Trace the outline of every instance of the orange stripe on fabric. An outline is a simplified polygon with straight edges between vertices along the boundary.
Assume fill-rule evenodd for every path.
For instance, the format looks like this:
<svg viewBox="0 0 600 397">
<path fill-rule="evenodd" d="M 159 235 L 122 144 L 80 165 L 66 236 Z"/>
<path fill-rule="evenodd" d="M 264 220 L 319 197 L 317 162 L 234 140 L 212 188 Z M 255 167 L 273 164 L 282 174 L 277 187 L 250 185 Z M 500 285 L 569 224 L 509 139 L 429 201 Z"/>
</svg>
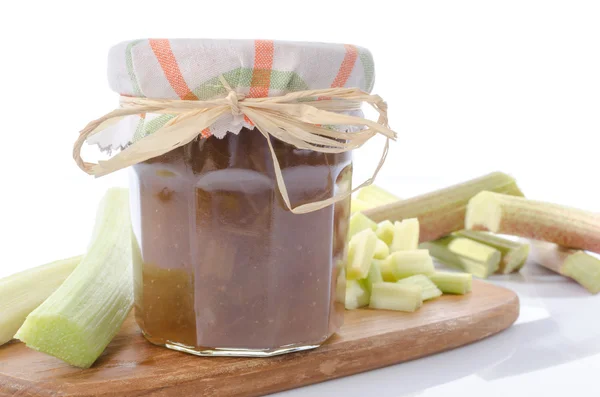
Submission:
<svg viewBox="0 0 600 397">
<path fill-rule="evenodd" d="M 176 59 L 172 51 L 169 41 L 165 39 L 150 39 L 149 42 L 152 49 L 170 85 L 181 99 L 186 100 L 198 100 L 197 96 L 190 90 L 182 75 Z"/>
<path fill-rule="evenodd" d="M 271 74 L 273 64 L 274 46 L 273 41 L 269 40 L 255 40 L 255 58 L 250 90 L 249 97 L 255 98 L 262 97 L 267 97 L 269 93 Z"/>
<path fill-rule="evenodd" d="M 202 137 L 207 138 L 211 136 L 212 136 L 212 131 L 211 133 L 210 128 L 206 128 L 201 131 L 201 133 Z"/>
<path fill-rule="evenodd" d="M 344 87 L 353 69 L 355 64 L 358 57 L 358 52 L 357 48 L 351 45 L 345 45 L 346 52 L 343 60 L 337 75 L 332 83 L 331 88 Z"/>
<path fill-rule="evenodd" d="M 246 116 L 248 115 L 244 115 L 244 120 L 249 124 L 254 126 L 254 123 Z"/>
</svg>

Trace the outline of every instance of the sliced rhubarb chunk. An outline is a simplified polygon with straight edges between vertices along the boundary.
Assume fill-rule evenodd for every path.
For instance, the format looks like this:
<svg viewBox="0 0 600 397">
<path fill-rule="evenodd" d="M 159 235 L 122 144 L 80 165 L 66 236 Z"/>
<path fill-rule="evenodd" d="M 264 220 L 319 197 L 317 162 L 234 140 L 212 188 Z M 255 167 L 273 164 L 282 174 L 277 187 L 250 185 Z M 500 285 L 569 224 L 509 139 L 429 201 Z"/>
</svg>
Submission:
<svg viewBox="0 0 600 397">
<path fill-rule="evenodd" d="M 485 244 L 497 250 L 501 253 L 501 259 L 497 273 L 508 274 L 520 270 L 526 262 L 529 254 L 530 249 L 529 244 L 511 240 L 485 232 L 466 230 L 454 232 L 455 236 L 465 237 L 483 244 Z"/>
<path fill-rule="evenodd" d="M 374 255 L 375 260 L 376 259 L 385 259 L 389 255 L 390 251 L 389 247 L 383 241 L 378 239 L 376 243 L 376 247 Z"/>
<path fill-rule="evenodd" d="M 376 246 L 378 240 L 372 229 L 365 229 L 352 237 L 349 243 L 347 266 L 346 267 L 346 278 L 350 280 L 353 279 L 362 279 L 367 276 L 371 263 L 374 257 Z"/>
<path fill-rule="evenodd" d="M 394 234 L 394 224 L 388 220 L 381 222 L 377 225 L 376 234 L 379 239 L 383 241 L 389 246 L 391 245 L 393 240 Z"/>
<path fill-rule="evenodd" d="M 375 309 L 383 309 L 410 312 L 414 312 L 423 305 L 421 287 L 417 285 L 404 285 L 396 283 L 381 282 L 373 285 L 372 290 L 369 307 Z"/>
<path fill-rule="evenodd" d="M 399 251 L 391 254 L 384 262 L 390 267 L 395 279 L 397 280 L 419 274 L 429 275 L 435 271 L 432 258 L 427 250 L 419 249 L 421 250 L 405 251 Z"/>
<path fill-rule="evenodd" d="M 370 295 L 368 290 L 366 287 L 364 280 L 346 280 L 345 303 L 345 308 L 349 310 L 355 309 L 369 305 Z"/>
<path fill-rule="evenodd" d="M 407 285 L 416 285 L 422 288 L 422 301 L 433 299 L 442 295 L 442 291 L 425 275 L 420 274 L 405 278 L 397 281 L 398 284 Z"/>
<path fill-rule="evenodd" d="M 459 294 L 464 295 L 472 290 L 472 275 L 468 273 L 461 273 L 437 271 L 436 272 L 428 276 L 433 283 L 445 294 Z"/>
<path fill-rule="evenodd" d="M 349 232 L 348 238 L 352 238 L 356 234 L 366 229 L 369 229 L 375 231 L 377 228 L 377 224 L 361 213 L 359 212 L 354 214 L 350 217 Z"/>
<path fill-rule="evenodd" d="M 419 221 L 415 217 L 410 219 L 406 219 L 400 222 L 394 222 L 394 233 L 390 249 L 391 252 L 415 250 L 418 248 L 419 240 Z"/>
</svg>

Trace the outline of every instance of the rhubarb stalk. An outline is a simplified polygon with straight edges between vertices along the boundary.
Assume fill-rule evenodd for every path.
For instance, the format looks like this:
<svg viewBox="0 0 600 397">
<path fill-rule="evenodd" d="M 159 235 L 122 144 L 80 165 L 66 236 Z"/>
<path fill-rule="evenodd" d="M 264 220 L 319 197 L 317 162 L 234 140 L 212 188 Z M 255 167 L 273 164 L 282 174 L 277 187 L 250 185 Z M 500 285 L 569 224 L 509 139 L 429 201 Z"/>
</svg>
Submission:
<svg viewBox="0 0 600 397">
<path fill-rule="evenodd" d="M 470 200 L 467 210 L 464 228 L 472 230 L 489 231 L 496 233 L 511 235 L 550 242 L 566 247 L 585 250 L 600 253 L 600 214 L 558 205 L 490 192 L 481 192 Z"/>
<path fill-rule="evenodd" d="M 510 195 L 523 196 L 514 179 L 504 173 L 497 172 L 460 184 L 408 199 L 366 210 L 363 213 L 375 222 L 381 222 L 385 220 L 400 221 L 410 218 L 418 218 L 420 225 L 420 242 L 435 240 L 456 231 L 464 229 L 465 212 L 468 201 L 481 191 L 493 191 Z"/>
<path fill-rule="evenodd" d="M 119 330 L 133 304 L 133 286 L 131 260 L 131 229 L 129 215 L 128 192 L 124 189 L 110 189 L 102 200 L 97 215 L 95 228 L 92 234 L 92 241 L 85 256 L 67 279 L 56 291 L 28 316 L 15 336 L 31 348 L 55 356 L 72 365 L 87 368 L 96 360 Z"/>
<path fill-rule="evenodd" d="M 0 280 L 0 345 L 10 341 L 21 326 L 28 315 L 46 299 L 62 284 L 80 262 L 83 256 L 77 256 L 29 269 Z"/>
</svg>

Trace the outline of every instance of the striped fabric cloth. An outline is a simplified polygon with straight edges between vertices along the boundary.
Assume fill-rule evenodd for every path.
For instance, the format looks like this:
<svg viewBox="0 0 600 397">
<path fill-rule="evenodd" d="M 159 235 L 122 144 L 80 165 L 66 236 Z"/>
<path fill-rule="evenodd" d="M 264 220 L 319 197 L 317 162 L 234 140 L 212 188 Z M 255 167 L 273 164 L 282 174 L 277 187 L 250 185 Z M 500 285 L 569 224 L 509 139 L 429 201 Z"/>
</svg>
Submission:
<svg viewBox="0 0 600 397">
<path fill-rule="evenodd" d="M 222 75 L 234 90 L 249 97 L 279 96 L 294 91 L 335 87 L 356 87 L 370 93 L 374 83 L 374 65 L 371 53 L 366 49 L 352 45 L 261 40 L 175 39 L 144 39 L 124 42 L 115 46 L 110 50 L 108 62 L 108 76 L 111 89 L 119 94 L 128 96 L 192 100 L 204 100 L 225 96 L 226 92 L 217 76 Z M 166 115 L 147 115 L 143 117 L 137 117 L 128 140 L 134 141 L 157 130 L 173 116 Z M 242 127 L 253 127 L 247 118 L 237 120 L 228 115 L 200 133 L 205 137 L 213 135 L 221 138 L 228 132 L 239 133 Z M 100 146 L 123 146 L 123 139 L 107 131 L 102 138 L 115 141 Z"/>
</svg>

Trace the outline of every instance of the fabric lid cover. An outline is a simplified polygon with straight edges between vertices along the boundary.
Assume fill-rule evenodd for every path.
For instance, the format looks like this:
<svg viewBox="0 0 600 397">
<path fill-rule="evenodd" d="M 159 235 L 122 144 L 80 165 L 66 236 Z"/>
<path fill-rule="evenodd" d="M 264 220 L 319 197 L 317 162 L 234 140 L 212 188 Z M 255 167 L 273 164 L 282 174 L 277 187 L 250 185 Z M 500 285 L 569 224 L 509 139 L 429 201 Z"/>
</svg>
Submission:
<svg viewBox="0 0 600 397">
<path fill-rule="evenodd" d="M 143 39 L 123 42 L 111 48 L 108 59 L 108 78 L 111 89 L 121 95 L 165 99 L 206 100 L 226 96 L 226 91 L 219 79 L 220 74 L 225 78 L 233 90 L 248 97 L 280 96 L 290 92 L 335 87 L 354 87 L 370 93 L 373 87 L 375 74 L 372 55 L 367 49 L 347 44 L 314 43 L 259 40 L 192 39 Z M 124 147 L 156 131 L 175 116 L 148 114 L 142 117 L 132 116 L 118 128 L 110 128 L 90 138 L 88 142 L 108 151 Z M 200 132 L 203 137 L 214 136 L 221 138 L 228 132 L 238 134 L 243 127 L 253 128 L 251 121 L 244 117 L 229 115 L 222 117 L 210 127 Z M 356 115 L 363 115 L 359 110 Z M 344 130 L 355 130 L 351 127 Z"/>
<path fill-rule="evenodd" d="M 368 50 L 353 45 L 255 40 L 192 39 L 145 39 L 120 43 L 110 50 L 108 64 L 108 75 L 110 87 L 116 92 L 123 95 L 156 98 L 207 100 L 224 93 L 217 77 L 222 74 L 236 91 L 251 97 L 277 96 L 293 91 L 334 87 L 356 87 L 370 93 L 374 82 L 374 68 L 372 56 Z"/>
</svg>

